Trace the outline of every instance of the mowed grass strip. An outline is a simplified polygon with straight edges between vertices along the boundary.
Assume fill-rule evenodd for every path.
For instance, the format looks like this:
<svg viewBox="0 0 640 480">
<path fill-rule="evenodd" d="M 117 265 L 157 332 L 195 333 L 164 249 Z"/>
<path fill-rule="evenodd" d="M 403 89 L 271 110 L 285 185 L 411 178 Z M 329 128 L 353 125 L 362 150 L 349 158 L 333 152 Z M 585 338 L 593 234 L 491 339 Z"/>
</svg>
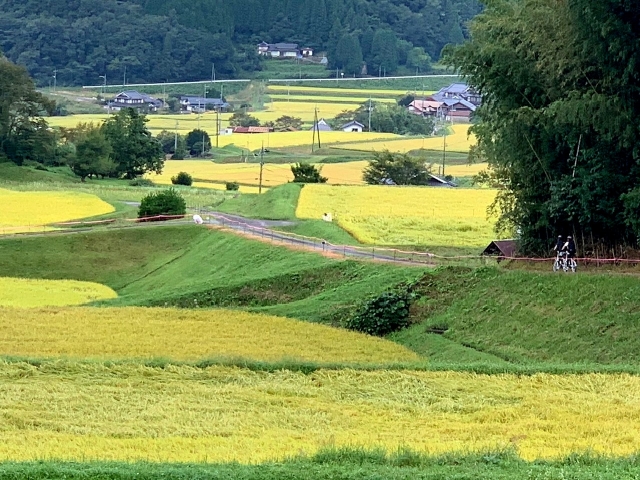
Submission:
<svg viewBox="0 0 640 480">
<path fill-rule="evenodd" d="M 172 462 L 259 462 L 305 454 L 310 455 L 325 447 L 380 447 L 392 451 L 402 447 L 425 453 L 468 452 L 515 448 L 525 460 L 557 458 L 580 452 L 624 457 L 636 451 L 640 442 L 640 377 L 621 375 L 536 375 L 528 377 L 509 375 L 487 376 L 463 373 L 443 372 L 320 370 L 308 375 L 286 371 L 267 373 L 227 367 L 196 368 L 185 366 L 168 366 L 163 369 L 132 365 L 70 364 L 58 362 L 37 367 L 21 363 L 0 365 L 0 400 L 4 422 L 0 434 L 0 460 L 15 461 L 51 458 L 82 461 L 101 460 Z"/>
<path fill-rule="evenodd" d="M 321 363 L 365 363 L 378 364 L 415 361 L 419 358 L 416 354 L 393 342 L 345 330 L 280 317 L 227 310 L 185 310 L 154 308 L 78 308 L 23 309 L 0 308 L 0 355 L 23 357 L 67 357 L 79 359 L 148 359 L 160 357 L 181 361 L 222 358 L 272 362 L 284 360 L 307 361 Z"/>
<path fill-rule="evenodd" d="M 496 191 L 487 189 L 447 189 L 426 187 L 346 186 L 308 185 L 302 189 L 296 213 L 299 218 L 320 219 L 324 213 L 330 212 L 339 225 L 363 243 L 390 245 L 401 245 L 420 244 L 438 246 L 477 247 L 484 246 L 493 239 L 493 221 L 487 218 L 487 207 L 495 200 Z"/>
<path fill-rule="evenodd" d="M 95 301 L 117 298 L 116 292 L 106 286 L 96 283 L 71 280 L 44 280 L 0 277 L 0 307 L 22 307 L 31 308 L 35 307 L 79 305 Z"/>
<path fill-rule="evenodd" d="M 22 192 L 0 188 L 0 204 L 2 208 L 0 215 L 0 234 L 7 233 L 18 233 L 24 231 L 32 231 L 35 227 L 56 222 L 62 222 L 110 213 L 115 211 L 114 207 L 94 195 L 67 191 L 27 192 Z"/>
</svg>

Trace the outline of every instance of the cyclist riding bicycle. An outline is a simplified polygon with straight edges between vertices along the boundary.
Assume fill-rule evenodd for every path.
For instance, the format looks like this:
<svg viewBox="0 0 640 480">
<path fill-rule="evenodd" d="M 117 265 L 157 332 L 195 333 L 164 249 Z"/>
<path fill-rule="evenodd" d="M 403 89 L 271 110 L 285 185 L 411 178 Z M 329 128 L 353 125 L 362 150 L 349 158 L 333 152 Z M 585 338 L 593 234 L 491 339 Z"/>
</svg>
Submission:
<svg viewBox="0 0 640 480">
<path fill-rule="evenodd" d="M 556 244 L 553 250 L 556 251 L 557 257 L 560 257 L 564 247 L 565 243 L 562 236 L 558 235 Z"/>
<path fill-rule="evenodd" d="M 568 255 L 568 258 L 571 259 L 575 258 L 577 252 L 575 243 L 572 237 L 568 235 L 567 240 L 562 247 L 562 251 L 566 251 Z"/>
</svg>

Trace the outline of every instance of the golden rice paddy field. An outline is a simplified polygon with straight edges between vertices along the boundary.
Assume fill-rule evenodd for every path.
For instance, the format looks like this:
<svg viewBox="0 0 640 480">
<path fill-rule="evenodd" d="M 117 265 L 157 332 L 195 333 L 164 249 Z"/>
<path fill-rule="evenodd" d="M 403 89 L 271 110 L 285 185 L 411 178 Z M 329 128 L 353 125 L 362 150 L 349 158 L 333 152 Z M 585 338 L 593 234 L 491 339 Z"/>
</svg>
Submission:
<svg viewBox="0 0 640 480">
<path fill-rule="evenodd" d="M 314 96 L 307 94 L 294 95 L 292 94 L 271 94 L 270 97 L 273 102 L 294 102 L 317 103 L 319 108 L 328 103 L 345 104 L 364 104 L 370 101 L 382 103 L 396 103 L 395 97 L 388 98 L 373 96 L 328 96 L 324 95 Z"/>
<path fill-rule="evenodd" d="M 324 213 L 330 212 L 337 223 L 363 243 L 386 245 L 412 245 L 477 247 L 484 246 L 493 239 L 493 221 L 487 219 L 487 208 L 494 200 L 497 191 L 486 189 L 452 189 L 421 187 L 348 186 L 307 185 L 301 192 L 296 214 L 300 218 L 321 219 Z"/>
<path fill-rule="evenodd" d="M 266 91 L 270 93 L 297 93 L 306 94 L 312 96 L 325 96 L 325 94 L 344 95 L 357 95 L 368 99 L 370 95 L 376 96 L 382 98 L 397 98 L 405 95 L 409 92 L 405 90 L 365 89 L 332 88 L 330 87 L 312 87 L 298 86 L 276 85 L 270 84 Z M 435 93 L 434 91 L 425 91 L 424 94 L 429 95 Z"/>
<path fill-rule="evenodd" d="M 0 277 L 0 307 L 12 307 L 29 308 L 51 306 L 58 306 L 79 305 L 95 301 L 116 298 L 118 294 L 108 287 L 97 283 L 69 280 L 43 280 Z M 33 329 L 38 329 L 42 325 L 34 325 Z M 3 324 L 0 330 L 9 325 Z M 14 319 L 22 314 L 17 313 Z"/>
<path fill-rule="evenodd" d="M 211 358 L 240 358 L 259 361 L 297 360 L 324 363 L 358 363 L 381 364 L 416 361 L 418 356 L 400 345 L 381 339 L 317 324 L 279 317 L 224 310 L 186 310 L 151 308 L 102 308 L 78 307 L 74 308 L 25 309 L 0 308 L 0 355 L 28 357 L 65 357 L 98 359 L 155 358 L 159 357 L 183 361 Z"/>
<path fill-rule="evenodd" d="M 162 174 L 150 174 L 146 177 L 159 184 L 170 184 L 172 177 L 183 171 L 192 175 L 194 179 L 207 180 L 207 182 L 195 182 L 193 186 L 225 190 L 225 182 L 232 181 L 250 185 L 259 185 L 259 165 L 252 163 L 218 164 L 210 161 L 202 160 L 193 160 L 171 161 L 165 161 L 165 166 Z M 321 170 L 322 175 L 327 177 L 329 185 L 363 185 L 362 174 L 368 164 L 367 160 L 350 162 L 330 164 L 316 164 Z M 290 164 L 265 164 L 263 172 L 263 187 L 274 187 L 292 181 L 293 177 Z M 487 168 L 487 163 L 468 165 L 454 165 L 446 167 L 446 173 L 457 177 L 472 176 Z M 257 193 L 257 189 L 252 186 L 243 186 L 239 190 L 244 193 Z"/>
<path fill-rule="evenodd" d="M 456 152 L 468 152 L 471 146 L 476 144 L 475 136 L 468 133 L 469 125 L 463 124 L 459 124 L 451 127 L 454 133 L 445 137 L 408 138 L 379 141 L 375 141 L 365 144 L 359 143 L 339 145 L 341 149 L 354 150 L 379 151 L 388 150 L 392 152 L 406 153 L 410 151 L 422 149 L 435 150 L 443 150 L 446 141 L 446 150 Z"/>
<path fill-rule="evenodd" d="M 0 203 L 2 210 L 0 214 L 0 234 L 15 233 L 30 231 L 43 231 L 42 225 L 58 222 L 63 222 L 110 213 L 114 211 L 114 207 L 94 195 L 74 192 L 22 192 L 4 189 L 0 189 Z"/>
<path fill-rule="evenodd" d="M 631 455 L 640 443 L 640 377 L 621 375 L 480 375 L 469 373 L 441 372 L 321 370 L 308 375 L 286 371 L 267 373 L 227 367 L 196 368 L 171 365 L 163 369 L 132 365 L 77 364 L 64 362 L 36 367 L 26 364 L 0 364 L 0 402 L 3 418 L 0 434 L 0 460 L 20 461 L 53 458 L 64 460 L 109 460 L 175 462 L 257 462 L 316 452 L 320 447 L 385 447 L 391 450 L 404 447 L 427 453 L 466 452 L 515 446 L 523 459 L 564 457 L 577 451 L 619 456 Z"/>
<path fill-rule="evenodd" d="M 173 176 L 182 171 L 189 173 L 196 179 L 206 180 L 214 183 L 196 182 L 194 186 L 223 189 L 226 181 L 233 181 L 245 184 L 254 185 L 259 185 L 259 164 L 242 163 L 230 164 L 217 164 L 209 161 L 197 160 L 184 160 L 182 161 L 166 161 L 162 175 L 151 174 L 147 177 L 158 184 L 170 184 Z M 356 185 L 363 184 L 362 173 L 368 162 L 364 161 L 332 164 L 319 164 L 322 174 L 329 178 L 328 184 L 343 184 Z M 263 172 L 263 186 L 272 187 L 292 181 L 293 177 L 290 164 L 265 164 Z M 241 186 L 240 191 L 246 193 L 257 193 L 256 187 Z"/>
</svg>

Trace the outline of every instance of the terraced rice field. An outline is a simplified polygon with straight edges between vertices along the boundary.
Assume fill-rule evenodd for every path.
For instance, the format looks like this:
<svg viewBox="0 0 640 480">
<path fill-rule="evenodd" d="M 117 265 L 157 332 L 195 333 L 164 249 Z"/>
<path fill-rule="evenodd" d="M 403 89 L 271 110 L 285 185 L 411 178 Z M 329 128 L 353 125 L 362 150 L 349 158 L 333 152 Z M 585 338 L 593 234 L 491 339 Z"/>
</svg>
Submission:
<svg viewBox="0 0 640 480">
<path fill-rule="evenodd" d="M 84 193 L 68 192 L 24 192 L 0 189 L 0 205 L 2 205 L 2 212 L 0 216 L 0 234 L 16 233 L 32 231 L 44 231 L 43 225 L 101 215 L 113 212 L 115 208 L 94 195 Z"/>
<path fill-rule="evenodd" d="M 280 317 L 225 310 L 184 310 L 153 308 L 80 308 L 27 309 L 21 310 L 0 308 L 0 354 L 24 357 L 65 357 L 114 360 L 132 358 L 145 359 L 162 357 L 181 361 L 219 358 L 270 361 L 296 360 L 329 364 L 390 363 L 417 361 L 418 356 L 398 344 L 357 333 Z M 59 298 L 65 298 L 62 290 Z"/>
<path fill-rule="evenodd" d="M 409 245 L 483 247 L 494 238 L 493 221 L 487 219 L 487 207 L 495 200 L 496 191 L 487 189 L 446 189 L 422 187 L 346 186 L 306 185 L 301 193 L 296 214 L 301 218 L 320 219 L 324 213 L 331 212 L 335 221 L 360 241 L 364 243 L 386 245 Z"/>
<path fill-rule="evenodd" d="M 316 452 L 321 447 L 385 447 L 391 451 L 404 447 L 429 453 L 462 452 L 515 447 L 524 459 L 553 458 L 584 451 L 621 456 L 632 454 L 640 443 L 640 378 L 626 375 L 581 375 L 487 376 L 467 373 L 441 372 L 321 370 L 308 375 L 286 371 L 267 373 L 235 368 L 215 367 L 203 369 L 181 366 L 153 368 L 130 364 L 116 365 L 60 363 L 39 368 L 30 364 L 0 364 L 0 403 L 3 407 L 3 427 L 0 431 L 0 460 L 110 460 L 176 462 L 226 461 L 257 462 Z"/>
<path fill-rule="evenodd" d="M 468 152 L 471 146 L 476 143 L 474 136 L 468 134 L 469 125 L 462 124 L 452 126 L 453 133 L 445 138 L 441 137 L 408 138 L 389 140 L 371 142 L 365 145 L 359 143 L 339 145 L 341 149 L 364 151 L 381 151 L 388 150 L 392 152 L 404 153 L 421 149 L 434 150 L 443 150 L 446 141 L 446 150 L 454 152 Z"/>
<path fill-rule="evenodd" d="M 29 308 L 51 306 L 57 306 L 80 305 L 94 301 L 112 299 L 117 297 L 116 292 L 106 286 L 96 283 L 71 280 L 47 280 L 12 278 L 0 277 L 0 307 L 14 307 Z M 16 312 L 10 319 L 3 318 L 0 330 L 12 328 L 8 324 L 15 323 L 22 314 Z M 35 332 L 42 326 L 38 323 L 32 326 Z M 0 313 L 0 318 L 7 316 Z M 24 313 L 29 317 L 33 314 Z M 0 312 L 6 311 L 0 308 Z"/>
</svg>

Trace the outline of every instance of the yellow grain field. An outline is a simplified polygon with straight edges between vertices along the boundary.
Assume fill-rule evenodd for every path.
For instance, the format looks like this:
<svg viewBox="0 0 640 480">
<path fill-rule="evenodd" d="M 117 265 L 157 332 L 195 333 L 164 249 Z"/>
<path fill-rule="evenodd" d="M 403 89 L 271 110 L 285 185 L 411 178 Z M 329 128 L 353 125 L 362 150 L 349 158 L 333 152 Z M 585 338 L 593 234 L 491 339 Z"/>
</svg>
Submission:
<svg viewBox="0 0 640 480">
<path fill-rule="evenodd" d="M 388 98 L 396 98 L 407 94 L 410 90 L 406 90 L 366 89 L 319 87 L 293 86 L 281 85 L 274 85 L 272 84 L 268 86 L 267 92 L 286 94 L 286 92 L 308 94 L 312 96 L 339 95 L 337 94 L 348 95 L 358 95 L 368 99 L 370 95 Z M 428 95 L 435 93 L 434 91 L 424 91 Z"/>
<path fill-rule="evenodd" d="M 486 189 L 451 189 L 428 187 L 349 186 L 307 185 L 301 193 L 296 214 L 301 218 L 321 219 L 324 213 L 331 212 L 338 224 L 363 243 L 386 245 L 411 245 L 477 247 L 486 245 L 493 237 L 493 221 L 487 219 L 487 208 L 494 200 L 497 191 Z"/>
<path fill-rule="evenodd" d="M 162 174 L 150 174 L 146 177 L 159 184 L 170 184 L 172 177 L 183 171 L 189 173 L 196 181 L 193 185 L 203 188 L 225 189 L 225 182 L 232 181 L 255 186 L 259 185 L 259 164 L 247 163 L 219 164 L 204 160 L 191 160 L 173 161 L 165 161 L 165 166 Z M 330 164 L 317 164 L 323 175 L 329 178 L 328 184 L 337 184 L 358 185 L 363 184 L 362 177 L 362 171 L 368 163 L 364 161 Z M 290 164 L 265 164 L 263 171 L 263 187 L 272 187 L 287 183 L 293 180 Z M 257 193 L 256 187 L 242 185 L 239 190 L 244 193 Z M 197 182 L 197 180 L 205 180 L 208 182 Z"/>
<path fill-rule="evenodd" d="M 426 137 L 422 138 L 415 138 L 375 141 L 364 145 L 357 143 L 340 145 L 340 149 L 356 150 L 379 151 L 387 150 L 394 152 L 405 153 L 411 151 L 423 149 L 432 150 L 443 150 L 445 141 L 444 137 Z M 471 146 L 476 143 L 475 136 L 468 133 L 469 125 L 465 124 L 453 125 L 453 134 L 446 136 L 446 150 L 454 152 L 468 152 Z"/>
<path fill-rule="evenodd" d="M 14 307 L 29 308 L 51 306 L 58 306 L 79 305 L 95 301 L 116 298 L 118 294 L 108 287 L 97 283 L 69 280 L 50 280 L 28 279 L 0 277 L 0 307 Z M 7 327 L 3 325 L 0 329 Z"/>
<path fill-rule="evenodd" d="M 455 177 L 469 177 L 474 176 L 483 171 L 488 169 L 488 163 L 476 163 L 478 164 L 452 165 L 447 165 L 445 171 L 446 175 L 451 175 Z"/>
<path fill-rule="evenodd" d="M 0 355 L 39 357 L 59 357 L 111 359 L 164 357 L 176 360 L 197 360 L 207 358 L 239 358 L 262 361 L 278 361 L 288 359 L 326 363 L 371 363 L 404 362 L 417 360 L 418 356 L 404 347 L 389 341 L 331 327 L 279 317 L 224 310 L 186 310 L 151 308 L 78 308 L 27 309 L 0 309 Z"/>
<path fill-rule="evenodd" d="M 312 454 L 322 447 L 385 447 L 391 451 L 403 446 L 425 453 L 466 452 L 513 446 L 527 460 L 564 457 L 572 453 L 587 452 L 612 456 L 632 455 L 640 444 L 640 377 L 624 375 L 582 375 L 486 376 L 469 373 L 440 372 L 321 370 L 308 375 L 286 371 L 270 373 L 219 367 L 200 369 L 183 366 L 157 369 L 133 365 L 70 364 L 58 363 L 40 368 L 19 364 L 0 364 L 0 403 L 4 422 L 0 434 L 0 461 L 21 461 L 54 458 L 61 460 L 100 460 L 174 462 L 259 462 L 303 454 Z"/>
<path fill-rule="evenodd" d="M 41 231 L 44 229 L 38 226 L 58 222 L 62 222 L 110 213 L 114 211 L 114 207 L 94 195 L 74 192 L 23 192 L 0 189 L 0 204 L 2 208 L 0 215 L 0 233 L 16 233 L 24 231 Z"/>
<path fill-rule="evenodd" d="M 333 96 L 317 95 L 313 96 L 308 94 L 304 95 L 282 94 L 271 94 L 270 97 L 273 102 L 292 102 L 317 103 L 319 107 L 320 107 L 326 104 L 358 104 L 355 108 L 370 101 L 370 96 Z M 386 98 L 382 97 L 372 96 L 371 99 L 374 102 L 395 104 L 396 100 L 395 97 Z M 353 106 L 349 106 L 349 108 L 354 108 Z"/>
</svg>

